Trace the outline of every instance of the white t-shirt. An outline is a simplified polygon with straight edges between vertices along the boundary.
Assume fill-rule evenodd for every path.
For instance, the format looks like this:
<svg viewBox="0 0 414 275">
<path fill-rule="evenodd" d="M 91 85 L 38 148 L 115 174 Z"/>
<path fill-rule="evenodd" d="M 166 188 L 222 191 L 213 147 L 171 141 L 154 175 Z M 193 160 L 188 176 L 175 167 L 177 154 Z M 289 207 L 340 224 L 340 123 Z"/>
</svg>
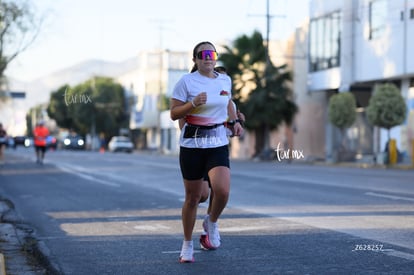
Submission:
<svg viewBox="0 0 414 275">
<path fill-rule="evenodd" d="M 215 73 L 216 78 L 211 78 L 201 75 L 197 70 L 193 73 L 189 73 L 183 76 L 176 84 L 173 91 L 172 98 L 176 99 L 183 102 L 187 102 L 193 100 L 200 92 L 207 92 L 207 100 L 205 104 L 193 109 L 191 113 L 186 116 L 186 123 L 181 132 L 180 141 L 180 146 L 191 148 L 211 148 L 223 146 L 228 144 L 228 139 L 226 133 L 226 129 L 223 125 L 213 129 L 200 131 L 198 137 L 188 138 L 183 137 L 187 127 L 187 123 L 195 125 L 212 125 L 224 123 L 228 117 L 228 113 L 227 109 L 228 103 L 231 98 L 231 80 L 229 76 L 224 74 Z"/>
</svg>

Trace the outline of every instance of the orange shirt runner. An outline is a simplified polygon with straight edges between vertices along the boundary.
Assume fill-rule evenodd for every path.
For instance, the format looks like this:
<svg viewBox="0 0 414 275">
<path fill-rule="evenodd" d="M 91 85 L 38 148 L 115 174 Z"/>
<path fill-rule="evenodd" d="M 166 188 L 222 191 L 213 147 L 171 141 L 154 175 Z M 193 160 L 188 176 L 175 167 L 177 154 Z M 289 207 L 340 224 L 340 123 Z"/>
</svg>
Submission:
<svg viewBox="0 0 414 275">
<path fill-rule="evenodd" d="M 35 146 L 46 146 L 46 139 L 48 135 L 49 137 L 49 132 L 47 128 L 43 126 L 37 126 L 34 131 L 34 142 Z"/>
</svg>

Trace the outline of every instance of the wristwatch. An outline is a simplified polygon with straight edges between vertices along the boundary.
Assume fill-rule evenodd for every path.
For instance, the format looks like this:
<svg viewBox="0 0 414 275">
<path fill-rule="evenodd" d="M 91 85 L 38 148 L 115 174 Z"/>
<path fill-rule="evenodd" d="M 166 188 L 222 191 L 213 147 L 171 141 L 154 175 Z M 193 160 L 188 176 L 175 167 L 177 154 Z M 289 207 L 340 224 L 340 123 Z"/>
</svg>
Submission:
<svg viewBox="0 0 414 275">
<path fill-rule="evenodd" d="M 240 123 L 242 126 L 242 121 L 238 119 L 234 120 L 231 120 L 227 122 L 229 125 L 235 125 L 236 123 Z"/>
</svg>

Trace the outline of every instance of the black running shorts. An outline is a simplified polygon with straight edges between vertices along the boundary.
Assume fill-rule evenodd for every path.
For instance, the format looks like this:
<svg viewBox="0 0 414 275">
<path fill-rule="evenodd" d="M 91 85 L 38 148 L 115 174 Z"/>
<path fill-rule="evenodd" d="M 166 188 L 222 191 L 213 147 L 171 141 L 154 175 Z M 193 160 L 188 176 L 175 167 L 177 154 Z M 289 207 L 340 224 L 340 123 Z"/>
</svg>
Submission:
<svg viewBox="0 0 414 275">
<path fill-rule="evenodd" d="M 35 151 L 37 152 L 41 152 L 45 153 L 46 151 L 46 146 L 35 146 Z"/>
<path fill-rule="evenodd" d="M 180 147 L 180 156 L 179 156 L 181 172 L 184 179 L 193 180 L 202 179 L 209 170 L 215 167 L 224 166 L 230 168 L 229 157 L 229 152 L 228 145 L 215 148 L 192 148 Z"/>
</svg>

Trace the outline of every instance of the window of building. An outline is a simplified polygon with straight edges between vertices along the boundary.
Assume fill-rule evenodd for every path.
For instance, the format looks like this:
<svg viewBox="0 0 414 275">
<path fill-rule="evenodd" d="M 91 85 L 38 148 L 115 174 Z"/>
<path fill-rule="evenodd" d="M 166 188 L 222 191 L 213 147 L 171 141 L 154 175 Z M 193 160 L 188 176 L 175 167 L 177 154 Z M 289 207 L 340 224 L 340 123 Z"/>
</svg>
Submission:
<svg viewBox="0 0 414 275">
<path fill-rule="evenodd" d="M 386 28 L 387 7 L 387 3 L 386 0 L 374 0 L 369 3 L 369 39 L 375 39 L 381 36 L 384 32 Z"/>
<path fill-rule="evenodd" d="M 410 19 L 414 19 L 414 8 L 413 8 L 411 9 L 410 10 Z"/>
<path fill-rule="evenodd" d="M 309 68 L 310 72 L 318 71 L 340 66 L 340 48 L 341 26 L 341 11 L 337 11 L 324 16 L 312 19 L 310 23 L 309 55 Z"/>
</svg>

